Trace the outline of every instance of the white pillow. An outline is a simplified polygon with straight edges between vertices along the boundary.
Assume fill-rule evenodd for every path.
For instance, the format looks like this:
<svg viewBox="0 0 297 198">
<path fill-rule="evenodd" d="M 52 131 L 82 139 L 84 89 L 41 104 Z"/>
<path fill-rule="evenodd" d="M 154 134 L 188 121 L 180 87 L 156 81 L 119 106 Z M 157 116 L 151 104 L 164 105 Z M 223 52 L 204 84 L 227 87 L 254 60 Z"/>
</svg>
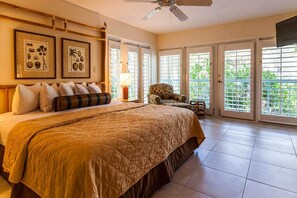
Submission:
<svg viewBox="0 0 297 198">
<path fill-rule="evenodd" d="M 35 110 L 38 109 L 39 105 L 39 97 L 41 86 L 41 84 L 39 83 L 34 84 L 36 85 L 30 86 L 26 86 L 21 84 L 17 85 L 16 90 L 13 97 L 12 108 L 12 113 L 16 115 L 21 114 L 27 113 Z"/>
<path fill-rule="evenodd" d="M 89 92 L 87 88 L 82 84 L 75 84 L 75 90 L 74 88 L 75 94 L 75 95 L 88 94 L 89 94 Z"/>
<path fill-rule="evenodd" d="M 87 89 L 87 83 L 86 82 L 82 82 L 81 85 L 85 86 Z"/>
<path fill-rule="evenodd" d="M 60 96 L 59 92 L 59 88 L 55 82 L 52 86 L 51 84 L 51 86 L 44 82 L 43 81 L 42 86 L 40 92 L 40 109 L 44 112 L 49 112 L 53 110 L 52 106 L 52 102 L 54 98 Z"/>
<path fill-rule="evenodd" d="M 101 88 L 100 90 L 99 86 L 96 86 L 98 85 L 91 83 L 93 84 L 90 84 L 88 85 L 88 89 L 90 93 L 102 93 Z"/>
<path fill-rule="evenodd" d="M 74 92 L 74 90 L 75 86 L 73 82 L 70 82 L 66 83 L 60 83 L 59 90 L 61 96 L 66 96 L 75 95 Z"/>
</svg>

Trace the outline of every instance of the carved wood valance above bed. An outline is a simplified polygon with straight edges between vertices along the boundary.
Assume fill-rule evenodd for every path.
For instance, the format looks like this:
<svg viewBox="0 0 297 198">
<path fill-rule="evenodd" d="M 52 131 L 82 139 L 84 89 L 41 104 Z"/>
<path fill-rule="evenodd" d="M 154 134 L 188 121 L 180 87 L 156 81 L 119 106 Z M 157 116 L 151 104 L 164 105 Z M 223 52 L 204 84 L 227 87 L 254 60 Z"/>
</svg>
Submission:
<svg viewBox="0 0 297 198">
<path fill-rule="evenodd" d="M 13 96 L 15 92 L 15 89 L 17 85 L 0 85 L 0 113 L 10 112 L 12 109 L 12 102 Z M 96 82 L 96 83 L 101 89 L 104 93 L 105 89 L 104 82 Z M 29 86 L 33 84 L 31 84 L 24 84 Z M 93 82 L 87 82 L 87 84 L 91 83 Z M 59 81 L 58 83 L 55 84 L 59 84 Z M 53 84 L 52 82 L 51 84 Z"/>
</svg>

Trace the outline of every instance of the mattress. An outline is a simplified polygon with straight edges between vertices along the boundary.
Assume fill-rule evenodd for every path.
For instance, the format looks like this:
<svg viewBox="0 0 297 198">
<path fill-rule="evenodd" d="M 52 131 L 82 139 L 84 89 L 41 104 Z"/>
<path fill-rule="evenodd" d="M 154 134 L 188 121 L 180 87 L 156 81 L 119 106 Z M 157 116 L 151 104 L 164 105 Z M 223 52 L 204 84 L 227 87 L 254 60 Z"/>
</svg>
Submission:
<svg viewBox="0 0 297 198">
<path fill-rule="evenodd" d="M 71 109 L 66 111 L 54 112 L 49 112 L 45 113 L 40 110 L 38 110 L 24 114 L 20 115 L 13 115 L 11 111 L 6 113 L 0 114 L 0 144 L 4 145 L 5 147 L 7 139 L 9 133 L 14 126 L 21 122 L 36 118 L 47 117 L 51 116 L 56 115 L 73 112 L 80 111 L 84 109 L 101 108 L 101 107 L 112 106 L 117 105 L 122 103 L 118 101 L 112 101 L 110 104 L 97 106 L 85 107 L 87 108 Z"/>
</svg>

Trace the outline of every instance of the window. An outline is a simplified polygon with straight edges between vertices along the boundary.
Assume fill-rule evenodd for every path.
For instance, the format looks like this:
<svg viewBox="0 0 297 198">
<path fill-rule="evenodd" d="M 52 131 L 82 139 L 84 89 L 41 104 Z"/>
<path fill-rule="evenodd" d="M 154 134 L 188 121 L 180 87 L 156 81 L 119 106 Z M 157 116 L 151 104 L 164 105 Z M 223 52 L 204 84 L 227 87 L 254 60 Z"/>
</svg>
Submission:
<svg viewBox="0 0 297 198">
<path fill-rule="evenodd" d="M 189 99 L 197 99 L 205 101 L 207 110 L 208 109 L 210 109 L 211 99 L 211 95 L 212 85 L 211 87 L 212 79 L 212 70 L 211 65 L 212 55 L 212 51 L 211 47 L 202 47 L 200 48 L 189 48 L 188 53 L 189 77 Z"/>
<path fill-rule="evenodd" d="M 129 88 L 129 99 L 136 99 L 140 97 L 138 97 L 139 83 L 139 62 L 138 51 L 138 47 L 130 46 L 128 46 L 128 71 L 131 75 L 131 85 Z"/>
<path fill-rule="evenodd" d="M 147 96 L 149 92 L 149 87 L 151 84 L 151 53 L 149 49 L 146 49 L 142 48 L 142 74 L 143 92 L 143 99 L 144 103 L 148 103 L 148 98 Z"/>
<path fill-rule="evenodd" d="M 160 63 L 159 62 L 160 79 L 160 83 L 166 83 L 172 85 L 175 93 L 180 93 L 181 85 L 181 58 L 182 50 L 180 49 L 178 50 L 168 50 L 160 51 L 160 55 L 159 59 Z"/>
<path fill-rule="evenodd" d="M 261 114 L 271 116 L 280 116 L 288 118 L 297 118 L 297 45 L 292 45 L 286 46 L 279 48 L 275 47 L 274 41 L 267 41 L 262 42 L 262 71 L 261 102 Z"/>
<path fill-rule="evenodd" d="M 117 99 L 122 97 L 122 88 L 120 85 L 120 72 L 129 72 L 131 75 L 131 84 L 129 87 L 129 99 L 139 99 L 142 101 L 147 101 L 147 95 L 149 87 L 151 83 L 151 53 L 149 48 L 140 47 L 136 45 L 128 43 L 122 43 L 122 41 L 117 42 L 109 40 L 108 42 L 109 74 L 109 91 L 113 99 Z M 140 55 L 140 49 L 142 50 Z"/>
<path fill-rule="evenodd" d="M 251 91 L 251 81 L 252 59 L 252 49 L 239 49 L 237 50 L 226 50 L 224 53 L 224 63 L 225 67 L 224 72 L 224 80 L 225 84 L 224 91 L 224 110 L 230 111 L 245 112 L 251 112 L 251 99 L 250 95 Z"/>
<path fill-rule="evenodd" d="M 110 91 L 112 98 L 119 98 L 120 96 L 121 91 L 120 82 L 121 62 L 120 59 L 120 43 L 111 41 L 109 41 L 109 75 L 110 87 Z"/>
</svg>

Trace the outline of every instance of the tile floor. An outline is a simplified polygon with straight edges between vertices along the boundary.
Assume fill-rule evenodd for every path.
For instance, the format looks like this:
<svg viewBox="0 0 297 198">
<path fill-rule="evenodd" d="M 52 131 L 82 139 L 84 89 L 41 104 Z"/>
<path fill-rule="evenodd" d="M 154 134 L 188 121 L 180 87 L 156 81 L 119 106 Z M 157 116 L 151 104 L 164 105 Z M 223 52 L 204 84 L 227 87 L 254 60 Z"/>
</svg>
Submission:
<svg viewBox="0 0 297 198">
<path fill-rule="evenodd" d="M 185 198 L 207 198 L 205 197 L 225 198 L 297 198 L 297 127 L 292 127 L 281 125 L 251 122 L 249 121 L 221 118 L 208 117 L 200 121 L 206 137 L 204 143 L 194 153 L 174 174 L 172 181 L 153 194 L 152 198 Z"/>
<path fill-rule="evenodd" d="M 235 198 L 239 197 L 248 198 L 297 198 L 297 127 L 291 127 L 273 124 L 258 123 L 240 120 L 221 118 L 208 117 L 200 121 L 206 136 L 206 140 L 182 166 L 175 172 L 171 183 L 164 186 L 152 195 L 152 198 L 208 198 L 212 197 L 219 198 Z M 10 196 L 10 187 L 0 176 L 0 197 L 5 198 Z"/>
</svg>

